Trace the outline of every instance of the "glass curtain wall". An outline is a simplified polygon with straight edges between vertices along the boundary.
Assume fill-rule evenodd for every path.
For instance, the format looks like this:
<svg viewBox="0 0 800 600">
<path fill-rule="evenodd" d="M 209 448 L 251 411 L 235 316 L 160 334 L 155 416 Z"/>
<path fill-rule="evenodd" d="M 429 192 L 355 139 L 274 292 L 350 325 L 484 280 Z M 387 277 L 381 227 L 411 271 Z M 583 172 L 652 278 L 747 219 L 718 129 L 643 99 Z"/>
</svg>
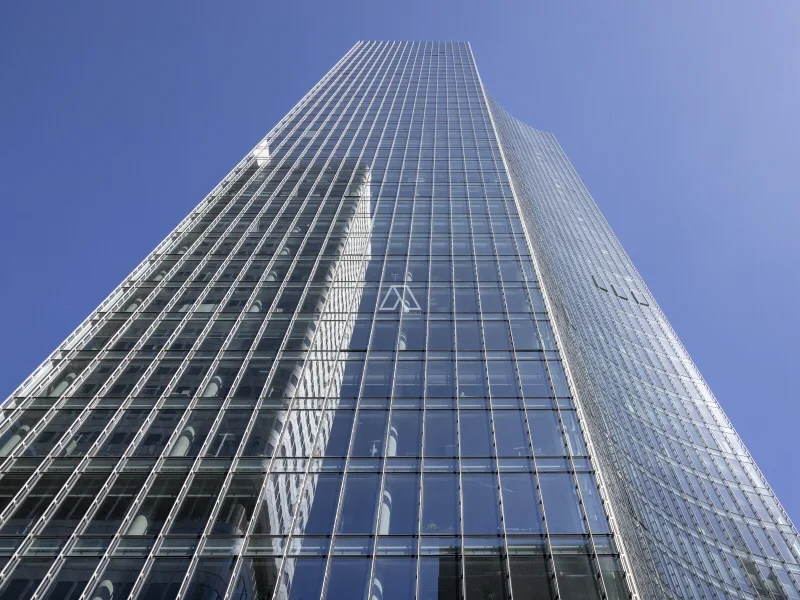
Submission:
<svg viewBox="0 0 800 600">
<path fill-rule="evenodd" d="M 360 42 L 350 51 L 34 374 L 4 403 L 0 440 L 0 599 L 61 598 L 407 599 L 622 599 L 631 596 L 543 296 L 470 48 L 466 43 Z"/>
</svg>

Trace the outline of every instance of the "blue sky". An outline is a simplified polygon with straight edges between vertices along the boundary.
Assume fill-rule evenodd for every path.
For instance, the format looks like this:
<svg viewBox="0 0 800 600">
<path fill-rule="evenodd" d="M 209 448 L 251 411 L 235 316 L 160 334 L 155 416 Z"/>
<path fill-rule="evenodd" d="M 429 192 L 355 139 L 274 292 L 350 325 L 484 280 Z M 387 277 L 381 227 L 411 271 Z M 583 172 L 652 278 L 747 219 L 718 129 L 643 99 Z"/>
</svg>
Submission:
<svg viewBox="0 0 800 600">
<path fill-rule="evenodd" d="M 535 127 L 555 133 L 789 513 L 800 518 L 800 486 L 794 441 L 800 408 L 797 402 L 800 270 L 800 195 L 796 186 L 800 162 L 800 3 L 789 1 L 702 0 L 570 2 L 532 1 L 275 2 L 237 1 L 41 2 L 0 4 L 0 178 L 2 188 L 0 328 L 0 396 L 8 395 L 165 235 L 358 39 L 469 39 L 488 90 L 515 116 Z"/>
</svg>

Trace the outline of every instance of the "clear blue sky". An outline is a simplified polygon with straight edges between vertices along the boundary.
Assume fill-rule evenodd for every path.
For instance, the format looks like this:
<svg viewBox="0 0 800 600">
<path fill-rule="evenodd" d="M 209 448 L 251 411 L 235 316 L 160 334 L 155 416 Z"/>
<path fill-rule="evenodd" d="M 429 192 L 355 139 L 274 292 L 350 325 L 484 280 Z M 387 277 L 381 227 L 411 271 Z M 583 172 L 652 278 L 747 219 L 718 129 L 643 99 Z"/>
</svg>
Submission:
<svg viewBox="0 0 800 600">
<path fill-rule="evenodd" d="M 439 0 L 282 2 L 245 0 L 222 2 L 191 1 L 81 2 L 9 0 L 0 4 L 0 179 L 2 183 L 0 328 L 0 397 L 10 393 L 334 63 L 358 39 L 469 39 L 488 90 L 514 115 L 533 126 L 555 133 L 790 514 L 800 519 L 800 481 L 795 460 L 800 380 L 799 355 L 800 230 L 800 3 L 788 0 L 671 0 L 667 2 L 522 0 L 516 1 Z"/>
</svg>

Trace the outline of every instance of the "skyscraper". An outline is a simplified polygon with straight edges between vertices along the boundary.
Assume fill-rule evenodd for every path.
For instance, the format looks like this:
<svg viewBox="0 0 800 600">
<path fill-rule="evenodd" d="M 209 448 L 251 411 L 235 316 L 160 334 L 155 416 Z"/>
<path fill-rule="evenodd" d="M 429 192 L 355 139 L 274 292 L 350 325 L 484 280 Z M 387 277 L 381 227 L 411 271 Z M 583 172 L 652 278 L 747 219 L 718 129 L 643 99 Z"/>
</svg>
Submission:
<svg viewBox="0 0 800 600">
<path fill-rule="evenodd" d="M 0 431 L 0 600 L 26 598 L 79 599 L 450 599 L 800 598 L 797 533 L 553 137 L 520 124 L 485 94 L 468 43 L 359 42 L 3 404 Z"/>
</svg>

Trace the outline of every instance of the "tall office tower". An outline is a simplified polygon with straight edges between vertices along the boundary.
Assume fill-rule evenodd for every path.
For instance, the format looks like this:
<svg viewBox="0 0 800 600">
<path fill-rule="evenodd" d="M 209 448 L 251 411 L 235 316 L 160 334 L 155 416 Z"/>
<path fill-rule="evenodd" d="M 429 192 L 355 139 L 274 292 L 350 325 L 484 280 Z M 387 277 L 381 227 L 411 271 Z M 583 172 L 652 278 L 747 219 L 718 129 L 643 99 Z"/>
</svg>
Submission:
<svg viewBox="0 0 800 600">
<path fill-rule="evenodd" d="M 469 45 L 462 43 L 363 42 L 355 46 L 2 406 L 0 437 L 0 600 L 38 598 L 63 599 L 404 600 L 744 598 L 798 599 L 798 535 L 553 137 L 518 123 L 485 95 Z"/>
</svg>

